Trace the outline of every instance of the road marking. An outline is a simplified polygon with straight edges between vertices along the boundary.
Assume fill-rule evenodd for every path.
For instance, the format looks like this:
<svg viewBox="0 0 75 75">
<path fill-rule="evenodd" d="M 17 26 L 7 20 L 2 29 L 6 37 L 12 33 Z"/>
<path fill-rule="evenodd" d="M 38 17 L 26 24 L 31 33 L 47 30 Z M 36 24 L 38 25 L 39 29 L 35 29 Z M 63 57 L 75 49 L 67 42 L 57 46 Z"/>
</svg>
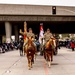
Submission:
<svg viewBox="0 0 75 75">
<path fill-rule="evenodd" d="M 13 63 L 2 75 L 4 75 L 6 73 L 10 73 L 11 72 L 10 69 L 15 65 L 13 64 L 18 65 L 16 63 L 23 57 L 21 57 Z"/>
<path fill-rule="evenodd" d="M 50 75 L 48 73 L 48 69 L 45 62 L 44 61 L 44 65 L 45 75 Z"/>
<path fill-rule="evenodd" d="M 8 70 L 7 69 L 6 73 L 10 73 L 12 71 Z"/>
<path fill-rule="evenodd" d="M 14 64 L 14 66 L 16 65 L 18 64 Z"/>
</svg>

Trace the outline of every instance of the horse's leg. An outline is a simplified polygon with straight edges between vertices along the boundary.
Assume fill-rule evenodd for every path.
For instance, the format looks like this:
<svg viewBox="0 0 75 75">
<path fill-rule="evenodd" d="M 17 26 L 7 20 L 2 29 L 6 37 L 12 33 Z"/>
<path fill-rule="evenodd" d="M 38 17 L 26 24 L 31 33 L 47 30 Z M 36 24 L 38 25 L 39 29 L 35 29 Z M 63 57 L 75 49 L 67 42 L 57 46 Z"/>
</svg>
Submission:
<svg viewBox="0 0 75 75">
<path fill-rule="evenodd" d="M 33 58 L 36 60 L 37 53 L 35 49 L 33 52 Z"/>
<path fill-rule="evenodd" d="M 32 57 L 32 62 L 34 65 L 34 61 L 35 53 Z"/>
<path fill-rule="evenodd" d="M 36 61 L 36 58 L 37 54 L 35 52 L 34 57 Z"/>
<path fill-rule="evenodd" d="M 32 60 L 31 63 L 31 68 L 33 68 L 32 64 Z"/>
<path fill-rule="evenodd" d="M 48 54 L 48 63 L 50 69 L 51 66 L 51 55 Z"/>
<path fill-rule="evenodd" d="M 46 52 L 44 52 L 45 63 L 46 62 L 47 63 L 46 57 L 47 58 Z"/>
<path fill-rule="evenodd" d="M 30 71 L 30 61 L 29 56 L 27 56 L 28 64 L 28 68 Z"/>
<path fill-rule="evenodd" d="M 31 64 L 31 69 L 33 67 L 32 64 L 34 63 L 34 59 L 32 55 Z"/>
<path fill-rule="evenodd" d="M 44 57 L 46 61 L 46 53 L 44 51 Z"/>
<path fill-rule="evenodd" d="M 30 70 L 32 67 L 32 59 L 30 59 Z"/>
<path fill-rule="evenodd" d="M 28 56 L 28 69 L 31 70 L 31 60 Z"/>
<path fill-rule="evenodd" d="M 52 50 L 51 57 L 51 63 L 53 60 L 53 52 Z"/>
<path fill-rule="evenodd" d="M 46 55 L 46 64 L 47 62 L 47 65 L 49 60 L 47 59 L 49 59 L 48 54 L 47 52 Z"/>
</svg>

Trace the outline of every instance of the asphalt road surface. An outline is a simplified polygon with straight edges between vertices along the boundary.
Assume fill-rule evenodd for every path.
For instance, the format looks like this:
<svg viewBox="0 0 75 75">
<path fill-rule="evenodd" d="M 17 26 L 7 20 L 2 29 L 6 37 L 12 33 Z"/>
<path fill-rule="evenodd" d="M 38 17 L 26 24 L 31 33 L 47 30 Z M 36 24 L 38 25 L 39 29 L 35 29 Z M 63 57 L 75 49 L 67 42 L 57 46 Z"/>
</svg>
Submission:
<svg viewBox="0 0 75 75">
<path fill-rule="evenodd" d="M 58 50 L 58 53 L 55 57 L 54 55 L 54 59 L 51 65 L 51 68 L 49 68 L 47 64 L 46 64 L 44 59 L 43 56 L 38 55 L 40 54 L 37 55 L 35 63 L 34 62 L 33 67 L 30 71 L 29 69 L 28 71 L 27 60 L 26 56 L 21 57 L 19 54 L 19 50 L 16 50 L 8 52 L 1 54 L 0 55 L 0 75 L 75 75 L 75 51 L 73 51 L 70 49 L 64 48 L 62 48 Z"/>
</svg>

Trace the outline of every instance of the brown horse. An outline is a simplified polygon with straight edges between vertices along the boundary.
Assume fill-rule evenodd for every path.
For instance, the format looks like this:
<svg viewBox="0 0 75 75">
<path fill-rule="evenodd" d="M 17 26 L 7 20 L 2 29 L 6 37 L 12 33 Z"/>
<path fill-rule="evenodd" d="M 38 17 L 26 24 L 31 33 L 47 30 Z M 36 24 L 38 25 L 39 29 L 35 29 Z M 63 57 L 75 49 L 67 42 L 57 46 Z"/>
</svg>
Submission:
<svg viewBox="0 0 75 75">
<path fill-rule="evenodd" d="M 35 52 L 35 48 L 31 37 L 28 38 L 28 42 L 26 46 L 26 47 L 25 51 L 26 49 L 26 54 L 28 61 L 28 65 L 29 71 L 32 67 L 33 62 L 34 64 L 34 58 Z"/>
<path fill-rule="evenodd" d="M 51 38 L 46 44 L 45 46 L 44 57 L 47 62 L 48 62 L 48 66 L 51 67 L 51 63 L 53 60 L 53 55 L 54 49 L 56 45 L 56 42 L 54 38 Z"/>
</svg>

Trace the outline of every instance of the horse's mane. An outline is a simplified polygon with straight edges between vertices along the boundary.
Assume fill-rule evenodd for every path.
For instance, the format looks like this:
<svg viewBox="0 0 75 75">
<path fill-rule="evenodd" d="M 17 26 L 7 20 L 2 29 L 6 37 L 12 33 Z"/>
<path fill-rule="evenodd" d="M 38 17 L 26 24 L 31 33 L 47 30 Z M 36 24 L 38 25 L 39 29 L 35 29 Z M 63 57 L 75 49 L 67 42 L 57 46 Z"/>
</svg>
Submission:
<svg viewBox="0 0 75 75">
<path fill-rule="evenodd" d="M 53 39 L 51 37 L 48 42 L 46 44 L 46 48 L 50 48 L 53 44 L 54 46 L 53 42 Z"/>
<path fill-rule="evenodd" d="M 28 44 L 27 42 L 28 47 L 29 45 L 33 46 L 33 43 L 32 38 L 28 38 Z"/>
</svg>

